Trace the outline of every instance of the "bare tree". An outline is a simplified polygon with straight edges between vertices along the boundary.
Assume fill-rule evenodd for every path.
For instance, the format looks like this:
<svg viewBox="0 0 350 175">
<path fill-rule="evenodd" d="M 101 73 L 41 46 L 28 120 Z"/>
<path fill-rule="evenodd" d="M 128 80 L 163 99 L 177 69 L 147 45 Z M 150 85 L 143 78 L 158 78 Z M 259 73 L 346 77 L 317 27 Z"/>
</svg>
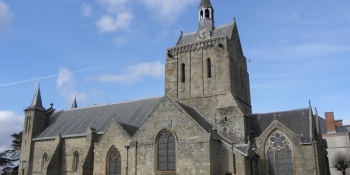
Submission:
<svg viewBox="0 0 350 175">
<path fill-rule="evenodd" d="M 345 153 L 338 151 L 333 157 L 332 163 L 333 165 L 337 170 L 337 171 L 341 171 L 342 173 L 342 175 L 346 175 L 346 172 L 345 172 L 349 165 L 349 158 Z"/>
</svg>

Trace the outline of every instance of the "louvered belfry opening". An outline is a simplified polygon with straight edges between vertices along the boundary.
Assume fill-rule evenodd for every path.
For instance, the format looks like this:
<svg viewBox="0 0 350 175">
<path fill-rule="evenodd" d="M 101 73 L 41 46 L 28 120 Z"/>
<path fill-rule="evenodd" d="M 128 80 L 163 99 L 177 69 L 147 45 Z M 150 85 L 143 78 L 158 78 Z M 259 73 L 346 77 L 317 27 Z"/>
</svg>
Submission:
<svg viewBox="0 0 350 175">
<path fill-rule="evenodd" d="M 158 171 L 175 171 L 176 169 L 176 164 L 175 149 L 176 147 L 175 142 L 175 138 L 173 134 L 171 132 L 167 131 L 163 131 L 159 134 L 157 147 L 158 151 L 157 153 L 158 157 Z"/>
</svg>

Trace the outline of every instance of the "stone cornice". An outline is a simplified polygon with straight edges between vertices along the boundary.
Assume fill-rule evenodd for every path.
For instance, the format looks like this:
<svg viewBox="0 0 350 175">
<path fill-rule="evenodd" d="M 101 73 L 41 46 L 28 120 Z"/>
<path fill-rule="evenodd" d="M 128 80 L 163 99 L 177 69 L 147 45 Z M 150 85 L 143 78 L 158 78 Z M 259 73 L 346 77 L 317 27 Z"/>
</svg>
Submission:
<svg viewBox="0 0 350 175">
<path fill-rule="evenodd" d="M 202 48 L 209 48 L 217 45 L 221 43 L 221 44 L 227 41 L 227 36 L 220 36 L 222 37 L 210 38 L 212 39 L 203 40 L 188 44 L 178 46 L 170 48 L 167 49 L 168 56 L 170 54 L 174 55 L 175 54 L 183 53 L 192 51 L 192 52 L 197 50 L 197 51 L 201 49 Z"/>
</svg>

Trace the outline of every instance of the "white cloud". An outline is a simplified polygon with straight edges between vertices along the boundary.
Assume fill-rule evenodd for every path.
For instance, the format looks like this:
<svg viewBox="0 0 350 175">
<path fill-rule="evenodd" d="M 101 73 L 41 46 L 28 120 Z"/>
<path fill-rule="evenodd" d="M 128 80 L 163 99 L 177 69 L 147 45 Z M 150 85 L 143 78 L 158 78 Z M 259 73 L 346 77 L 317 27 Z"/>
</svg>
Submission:
<svg viewBox="0 0 350 175">
<path fill-rule="evenodd" d="M 116 14 L 126 10 L 126 6 L 125 8 L 126 3 L 130 1 L 131 0 L 99 0 L 97 1 L 101 4 L 107 9 L 108 13 Z"/>
<path fill-rule="evenodd" d="M 74 90 L 75 86 L 76 83 L 75 78 L 72 72 L 65 68 L 59 68 L 59 71 L 56 82 L 57 88 L 63 97 L 64 97 L 70 102 L 72 102 L 74 98 L 75 95 L 79 101 L 85 101 L 87 98 L 86 94 L 82 92 L 77 92 Z"/>
<path fill-rule="evenodd" d="M 165 66 L 159 61 L 156 62 L 142 63 L 135 65 L 127 67 L 124 74 L 108 75 L 102 75 L 98 77 L 94 78 L 91 79 L 94 80 L 105 82 L 112 82 L 129 83 L 133 83 L 141 80 L 145 77 L 147 77 L 160 78 L 164 76 L 164 70 Z"/>
<path fill-rule="evenodd" d="M 5 149 L 9 147 L 11 143 L 12 139 L 11 135 L 14 133 L 18 133 L 19 131 L 23 130 L 23 121 L 24 117 L 20 115 L 16 114 L 12 111 L 7 110 L 5 111 L 0 111 L 0 151 Z"/>
<path fill-rule="evenodd" d="M 99 29 L 101 33 L 106 32 L 113 32 L 121 30 L 128 30 L 134 18 L 133 14 L 128 12 L 124 12 L 117 14 L 115 18 L 113 16 L 109 15 L 105 15 L 103 16 L 95 23 L 96 25 Z"/>
<path fill-rule="evenodd" d="M 0 1 L 0 31 L 3 30 L 3 31 L 7 31 L 9 28 L 10 27 L 10 23 L 13 17 L 13 15 L 10 10 L 10 7 L 6 4 L 4 2 Z"/>
<path fill-rule="evenodd" d="M 69 69 L 63 68 L 61 68 L 60 66 L 59 71 L 57 78 L 57 81 L 56 81 L 58 89 L 70 89 L 74 87 L 75 83 L 75 79 L 73 73 L 68 70 Z"/>
<path fill-rule="evenodd" d="M 119 46 L 122 45 L 126 44 L 129 40 L 129 38 L 125 36 L 119 36 L 121 37 L 117 37 L 113 39 L 113 42 Z"/>
<path fill-rule="evenodd" d="M 82 7 L 82 15 L 86 17 L 91 17 L 92 7 L 91 5 L 87 4 L 84 3 Z"/>
<path fill-rule="evenodd" d="M 142 0 L 146 7 L 156 12 L 155 13 L 156 18 L 158 18 L 162 20 L 166 20 L 167 22 L 171 22 L 178 17 L 185 8 L 186 7 L 191 4 L 196 3 L 198 3 L 198 0 Z"/>
</svg>

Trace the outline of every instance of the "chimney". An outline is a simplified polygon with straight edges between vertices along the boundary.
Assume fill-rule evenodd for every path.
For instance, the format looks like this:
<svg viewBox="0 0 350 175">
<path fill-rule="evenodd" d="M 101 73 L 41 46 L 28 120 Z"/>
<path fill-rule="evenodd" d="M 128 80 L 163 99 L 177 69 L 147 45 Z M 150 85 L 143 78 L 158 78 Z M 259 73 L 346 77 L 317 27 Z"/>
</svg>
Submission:
<svg viewBox="0 0 350 175">
<path fill-rule="evenodd" d="M 326 124 L 327 134 L 334 133 L 336 133 L 336 127 L 334 119 L 334 113 L 332 112 L 326 112 L 325 114 Z"/>
<path fill-rule="evenodd" d="M 343 126 L 343 125 L 342 121 L 344 120 L 335 120 L 335 125 L 338 127 Z"/>
</svg>

